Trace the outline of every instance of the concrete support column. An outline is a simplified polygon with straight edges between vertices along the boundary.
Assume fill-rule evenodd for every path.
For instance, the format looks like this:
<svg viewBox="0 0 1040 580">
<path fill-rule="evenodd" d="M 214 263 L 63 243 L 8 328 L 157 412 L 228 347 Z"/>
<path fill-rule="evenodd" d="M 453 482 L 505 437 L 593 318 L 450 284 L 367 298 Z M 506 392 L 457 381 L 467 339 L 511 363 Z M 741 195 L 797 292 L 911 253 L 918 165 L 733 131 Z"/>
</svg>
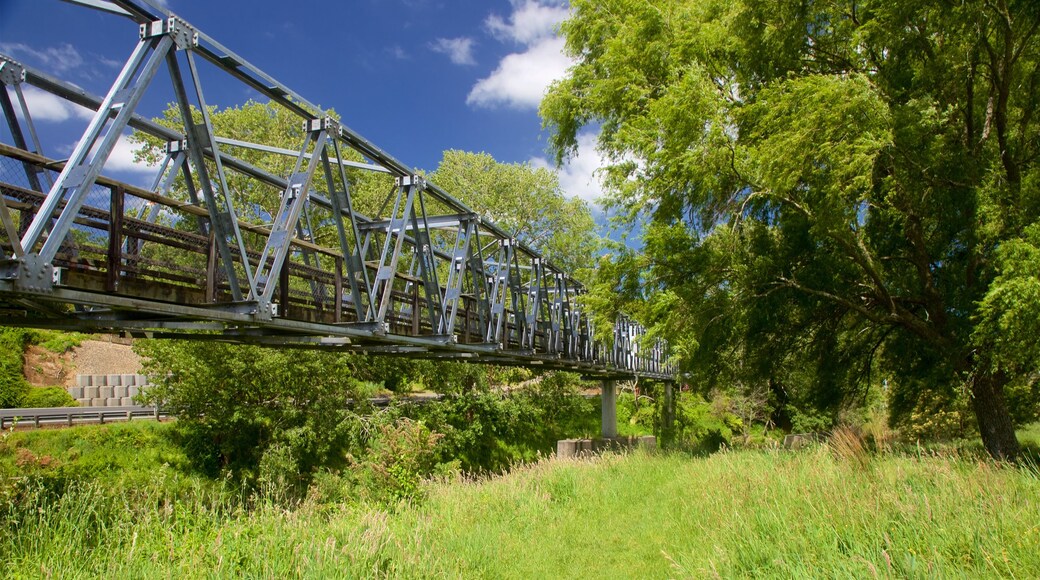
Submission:
<svg viewBox="0 0 1040 580">
<path fill-rule="evenodd" d="M 603 380 L 601 383 L 601 418 L 602 432 L 601 434 L 603 438 L 612 438 L 617 437 L 616 396 L 616 381 L 612 380 Z"/>
</svg>

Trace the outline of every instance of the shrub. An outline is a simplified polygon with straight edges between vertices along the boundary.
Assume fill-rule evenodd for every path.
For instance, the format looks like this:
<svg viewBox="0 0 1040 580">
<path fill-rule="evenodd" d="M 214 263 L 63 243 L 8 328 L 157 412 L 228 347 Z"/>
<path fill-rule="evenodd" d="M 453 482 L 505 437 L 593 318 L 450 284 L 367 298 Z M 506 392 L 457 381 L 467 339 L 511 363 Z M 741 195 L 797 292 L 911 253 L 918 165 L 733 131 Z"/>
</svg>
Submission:
<svg viewBox="0 0 1040 580">
<path fill-rule="evenodd" d="M 82 333 L 42 330 L 32 331 L 31 343 L 37 344 L 47 350 L 57 354 L 62 354 L 80 346 L 82 342 L 88 337 Z"/>
<path fill-rule="evenodd" d="M 675 427 L 676 441 L 680 446 L 696 448 L 712 453 L 732 441 L 734 426 L 739 425 L 739 419 L 727 411 L 727 407 L 707 400 L 695 393 L 682 393 L 676 399 L 675 405 L 676 409 Z"/>
<path fill-rule="evenodd" d="M 211 475 L 225 469 L 244 482 L 256 481 L 257 469 L 269 449 L 275 449 L 267 460 L 266 484 L 273 482 L 272 475 L 285 457 L 293 457 L 304 480 L 322 466 L 335 466 L 349 444 L 353 415 L 348 409 L 348 399 L 358 400 L 364 386 L 353 377 L 352 358 L 330 353 L 189 341 L 140 341 L 134 347 L 146 357 L 145 368 L 149 374 L 161 378 L 141 397 L 146 403 L 159 402 L 183 424 L 181 441 L 187 446 L 198 467 Z"/>
<path fill-rule="evenodd" d="M 539 381 L 533 382 L 525 389 L 514 394 L 514 397 L 526 397 L 538 412 L 540 421 L 527 427 L 532 430 L 532 438 L 540 445 L 555 445 L 556 440 L 577 435 L 587 426 L 586 418 L 593 414 L 594 406 L 590 401 L 581 396 L 581 390 L 584 385 L 577 374 L 565 372 L 550 372 Z"/>
<path fill-rule="evenodd" d="M 0 328 L 0 408 L 71 406 L 76 406 L 75 401 L 58 387 L 48 387 L 44 390 L 32 389 L 24 376 L 24 355 L 26 347 L 31 344 L 38 344 L 51 351 L 60 354 L 80 344 L 84 336 L 82 334 L 8 327 Z"/>
<path fill-rule="evenodd" d="M 490 366 L 485 368 L 488 380 L 491 385 L 515 385 L 530 380 L 534 377 L 534 372 L 530 369 L 522 367 L 502 367 Z"/>
<path fill-rule="evenodd" d="M 902 434 L 910 440 L 941 441 L 967 437 L 977 433 L 969 396 L 966 389 L 958 388 L 943 392 L 921 389 L 912 400 L 906 395 L 898 402 L 904 411 L 893 416 L 893 426 L 899 429 Z"/>
<path fill-rule="evenodd" d="M 258 466 L 258 478 L 259 489 L 263 497 L 277 503 L 284 503 L 298 497 L 302 481 L 299 463 L 290 445 L 281 442 L 277 442 L 268 447 L 263 453 Z"/>
<path fill-rule="evenodd" d="M 403 409 L 403 414 L 421 421 L 434 431 L 443 434 L 441 445 L 444 455 L 458 460 L 463 470 L 470 472 L 503 471 L 511 464 L 528 458 L 522 443 L 526 428 L 535 425 L 538 418 L 537 410 L 531 406 L 529 400 L 520 395 L 509 397 L 487 391 L 481 391 L 462 395 L 449 395 L 440 401 L 431 404 L 410 406 Z"/>
<path fill-rule="evenodd" d="M 79 405 L 77 401 L 62 387 L 58 386 L 52 386 L 48 387 L 33 387 L 29 388 L 21 403 L 22 407 L 32 408 L 45 407 L 75 407 Z"/>
<path fill-rule="evenodd" d="M 29 341 L 29 332 L 21 328 L 0 328 L 0 408 L 14 408 L 21 407 L 23 400 L 28 393 L 30 387 L 23 374 L 24 352 L 26 346 Z"/>
<path fill-rule="evenodd" d="M 361 478 L 370 497 L 387 504 L 395 504 L 401 501 L 413 501 L 423 499 L 423 480 L 434 472 L 440 453 L 438 443 L 444 435 L 431 431 L 423 422 L 401 417 L 395 423 L 380 426 L 378 436 L 374 438 L 368 454 L 358 467 L 362 473 Z"/>
</svg>

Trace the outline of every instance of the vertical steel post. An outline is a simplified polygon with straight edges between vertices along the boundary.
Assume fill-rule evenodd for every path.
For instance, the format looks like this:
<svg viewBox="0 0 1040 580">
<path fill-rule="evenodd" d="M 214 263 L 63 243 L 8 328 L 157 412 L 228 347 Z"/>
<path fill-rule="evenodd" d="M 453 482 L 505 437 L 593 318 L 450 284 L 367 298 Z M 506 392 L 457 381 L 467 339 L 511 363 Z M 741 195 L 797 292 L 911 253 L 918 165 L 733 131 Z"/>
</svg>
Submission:
<svg viewBox="0 0 1040 580">
<path fill-rule="evenodd" d="M 29 149 L 16 113 L 5 85 L 13 87 L 18 97 L 22 115 L 34 139 L 36 136 L 31 119 L 20 88 L 21 83 L 24 82 L 25 74 L 24 68 L 14 62 L 0 59 L 0 107 L 3 111 L 13 140 L 16 147 L 25 150 Z M 40 169 L 28 163 L 22 164 L 31 188 L 35 191 L 43 192 L 39 177 Z M 15 246 L 15 254 L 21 255 L 20 240 Z M 41 154 L 37 139 L 34 144 L 36 153 Z"/>
<path fill-rule="evenodd" d="M 217 264 L 219 255 L 217 237 L 215 230 L 211 229 L 209 235 L 206 275 L 206 302 L 211 303 L 216 302 L 217 280 Z"/>
<path fill-rule="evenodd" d="M 119 292 L 119 279 L 122 267 L 123 224 L 124 204 L 124 191 L 121 186 L 111 187 L 111 196 L 109 218 L 109 243 L 107 260 L 106 291 L 110 293 Z"/>
<path fill-rule="evenodd" d="M 451 261 L 448 265 L 448 274 L 444 291 L 444 299 L 438 334 L 447 335 L 454 335 L 459 304 L 466 275 L 466 259 L 469 254 L 473 231 L 476 227 L 470 220 L 464 220 L 460 224 L 457 232 L 453 251 L 451 255 Z"/>
<path fill-rule="evenodd" d="M 343 274 L 344 256 L 336 256 L 334 262 L 334 285 L 333 312 L 333 323 L 339 324 L 342 320 L 343 280 Z"/>
<path fill-rule="evenodd" d="M 194 130 L 195 142 L 189 139 L 189 146 L 193 147 L 201 158 L 201 148 L 210 148 L 222 205 L 216 206 L 217 201 L 213 195 L 212 186 L 206 191 L 211 217 L 211 225 L 219 225 L 222 232 L 232 237 L 237 244 L 240 259 L 249 289 L 248 299 L 257 300 L 257 285 L 244 240 L 241 234 L 231 192 L 228 186 L 219 147 L 216 141 L 210 111 L 204 96 L 200 77 L 192 50 L 187 50 L 185 54 L 203 122 L 196 126 L 186 103 L 182 107 L 182 114 L 186 114 L 185 121 Z M 233 293 L 237 291 L 237 279 L 229 253 L 224 256 Z M 201 171 L 205 166 L 205 162 L 196 165 L 196 171 Z M 199 181 L 207 182 L 207 178 L 203 177 Z M 235 296 L 235 300 L 240 300 L 240 296 Z"/>
<path fill-rule="evenodd" d="M 375 280 L 373 284 L 373 292 L 377 297 L 378 309 L 375 316 L 375 322 L 383 323 L 390 306 L 394 282 L 397 276 L 397 267 L 407 232 L 407 224 L 416 197 L 425 182 L 418 176 L 405 176 L 397 179 L 397 194 L 392 215 L 387 231 Z"/>
<path fill-rule="evenodd" d="M 495 268 L 495 273 L 491 286 L 490 301 L 490 320 L 487 331 L 486 342 L 498 344 L 505 349 L 508 345 L 508 319 L 507 301 L 511 293 L 510 289 L 511 273 L 515 241 L 510 239 L 502 239 Z"/>
<path fill-rule="evenodd" d="M 421 188 L 418 194 L 417 203 L 412 206 L 411 218 L 414 240 L 413 247 L 418 263 L 420 277 L 423 282 L 423 287 L 426 306 L 432 332 L 437 332 L 441 325 L 440 321 L 443 313 L 444 297 L 438 280 L 435 256 L 425 206 L 425 196 Z"/>
<path fill-rule="evenodd" d="M 346 260 L 347 280 L 350 286 L 357 321 L 368 321 L 375 313 L 374 296 L 373 291 L 364 262 L 363 249 L 363 240 L 359 230 L 353 208 L 349 182 L 343 165 L 338 163 L 334 174 L 329 159 L 328 148 L 323 148 L 321 155 L 325 173 L 341 250 Z M 333 152 L 337 160 L 343 159 L 343 153 L 340 149 L 338 140 L 341 129 L 337 129 L 331 141 Z M 350 223 L 350 229 L 354 242 L 353 249 L 349 245 L 343 220 L 344 213 Z M 366 297 L 363 304 L 361 293 L 362 288 Z M 341 187 L 334 187 L 337 182 Z M 364 285 L 359 289 L 359 282 Z"/>
<path fill-rule="evenodd" d="M 203 199 L 209 212 L 209 232 L 213 236 L 234 301 L 239 301 L 243 299 L 228 239 L 232 234 L 232 226 L 237 239 L 237 222 L 232 208 L 221 208 L 205 161 L 203 140 L 215 145 L 215 141 L 202 134 L 206 129 L 207 123 L 195 124 L 186 86 L 175 53 L 170 53 L 167 57 L 167 65 L 179 109 L 185 125 L 186 141 L 185 146 L 189 155 L 203 195 Z M 186 162 L 181 166 L 189 192 L 194 191 L 192 177 Z M 206 110 L 206 106 L 200 95 L 200 110 Z M 214 147 L 213 154 L 219 161 L 219 151 Z M 243 255 L 243 265 L 247 263 L 247 256 Z"/>
</svg>

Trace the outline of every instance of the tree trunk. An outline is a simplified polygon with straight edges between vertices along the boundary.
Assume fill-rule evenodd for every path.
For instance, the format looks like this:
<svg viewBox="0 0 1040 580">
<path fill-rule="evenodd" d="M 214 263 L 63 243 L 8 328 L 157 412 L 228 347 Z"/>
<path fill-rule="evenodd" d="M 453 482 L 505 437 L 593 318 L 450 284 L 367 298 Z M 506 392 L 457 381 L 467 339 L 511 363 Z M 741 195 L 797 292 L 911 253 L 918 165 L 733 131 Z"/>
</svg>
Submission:
<svg viewBox="0 0 1040 580">
<path fill-rule="evenodd" d="M 978 372 L 971 381 L 972 402 L 983 444 L 988 452 L 994 459 L 1013 461 L 1018 458 L 1021 450 L 1004 396 L 1004 385 L 1007 381 L 1001 376 L 985 372 Z"/>
</svg>

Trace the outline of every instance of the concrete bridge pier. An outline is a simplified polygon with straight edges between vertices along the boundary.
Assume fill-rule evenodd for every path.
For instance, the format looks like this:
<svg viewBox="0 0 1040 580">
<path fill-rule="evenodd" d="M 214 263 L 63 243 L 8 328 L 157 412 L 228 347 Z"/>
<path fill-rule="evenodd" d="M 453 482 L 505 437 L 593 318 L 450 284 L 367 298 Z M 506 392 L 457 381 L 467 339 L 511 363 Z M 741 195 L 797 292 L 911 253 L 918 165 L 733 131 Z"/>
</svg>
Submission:
<svg viewBox="0 0 1040 580">
<path fill-rule="evenodd" d="M 616 381 L 612 380 L 602 380 L 601 385 L 601 435 L 604 439 L 617 437 L 616 398 Z"/>
</svg>

